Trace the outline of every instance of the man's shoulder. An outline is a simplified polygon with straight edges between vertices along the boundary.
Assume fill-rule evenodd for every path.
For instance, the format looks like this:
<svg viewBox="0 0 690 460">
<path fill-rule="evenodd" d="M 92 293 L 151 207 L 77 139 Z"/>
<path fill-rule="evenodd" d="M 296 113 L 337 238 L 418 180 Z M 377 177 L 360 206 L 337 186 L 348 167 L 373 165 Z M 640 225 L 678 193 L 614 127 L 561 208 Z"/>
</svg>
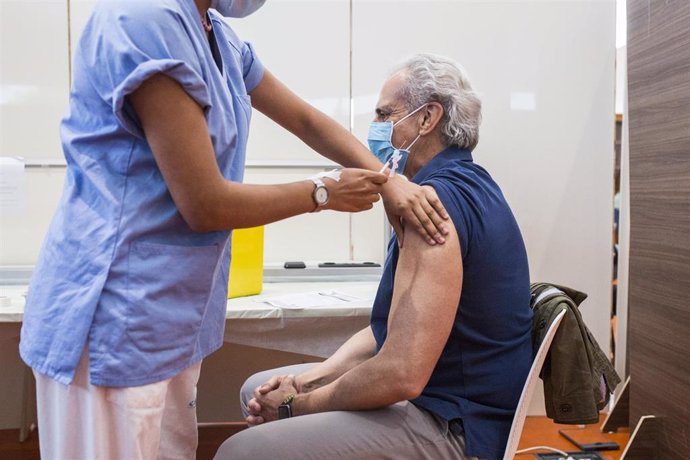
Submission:
<svg viewBox="0 0 690 460">
<path fill-rule="evenodd" d="M 485 169 L 480 166 L 473 163 L 459 161 L 446 163 L 428 175 L 421 185 L 429 185 L 435 188 L 438 194 L 439 190 L 450 197 L 464 201 L 480 201 L 485 197 L 493 194 L 492 192 L 499 189 L 497 184 Z"/>
</svg>

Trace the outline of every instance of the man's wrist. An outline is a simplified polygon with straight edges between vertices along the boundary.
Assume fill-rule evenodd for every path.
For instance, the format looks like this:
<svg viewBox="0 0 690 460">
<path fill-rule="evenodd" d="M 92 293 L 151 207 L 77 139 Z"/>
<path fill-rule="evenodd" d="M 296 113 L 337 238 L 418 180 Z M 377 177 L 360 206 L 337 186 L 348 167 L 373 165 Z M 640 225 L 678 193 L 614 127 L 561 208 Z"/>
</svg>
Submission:
<svg viewBox="0 0 690 460">
<path fill-rule="evenodd" d="M 308 405 L 309 394 L 299 393 L 293 397 L 291 404 L 291 412 L 293 417 L 304 415 L 309 412 L 307 412 L 306 408 Z"/>
<path fill-rule="evenodd" d="M 278 409 L 278 419 L 285 419 L 293 417 L 292 405 L 295 395 L 294 393 L 287 396 L 279 406 Z"/>
</svg>

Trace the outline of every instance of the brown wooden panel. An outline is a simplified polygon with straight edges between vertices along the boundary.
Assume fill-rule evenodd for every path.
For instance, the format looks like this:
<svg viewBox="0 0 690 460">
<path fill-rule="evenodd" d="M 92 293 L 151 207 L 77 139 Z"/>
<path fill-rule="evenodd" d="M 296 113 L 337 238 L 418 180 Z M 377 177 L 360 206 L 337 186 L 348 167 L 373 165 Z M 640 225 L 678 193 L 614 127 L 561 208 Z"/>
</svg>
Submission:
<svg viewBox="0 0 690 460">
<path fill-rule="evenodd" d="M 659 459 L 690 459 L 690 237 L 690 3 L 686 0 L 628 0 L 628 56 L 631 222 L 629 295 L 628 358 L 630 369 L 630 426 L 634 427 L 642 415 L 660 416 Z"/>
</svg>

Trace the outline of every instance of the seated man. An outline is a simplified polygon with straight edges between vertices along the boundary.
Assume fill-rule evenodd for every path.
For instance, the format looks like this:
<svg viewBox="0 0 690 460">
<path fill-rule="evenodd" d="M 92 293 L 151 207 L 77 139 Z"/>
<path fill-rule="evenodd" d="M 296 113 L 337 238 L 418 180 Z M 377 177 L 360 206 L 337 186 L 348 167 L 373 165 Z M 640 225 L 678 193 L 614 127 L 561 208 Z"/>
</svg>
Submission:
<svg viewBox="0 0 690 460">
<path fill-rule="evenodd" d="M 502 458 L 514 414 L 531 362 L 531 319 L 528 265 L 524 243 L 514 216 L 500 190 L 485 169 L 474 163 L 471 152 L 477 144 L 482 105 L 462 70 L 452 60 L 432 55 L 415 55 L 394 72 L 382 88 L 370 134 L 370 147 L 383 160 L 395 155 L 399 168 L 412 182 L 433 187 L 454 222 L 444 244 L 430 245 L 414 231 L 404 231 L 404 245 L 394 235 L 372 312 L 370 326 L 356 334 L 325 362 L 278 369 L 255 375 L 246 382 L 242 391 L 243 408 L 251 427 L 225 441 L 215 459 L 312 459 L 355 458 L 428 459 Z M 406 146 L 406 151 L 390 146 Z"/>
</svg>

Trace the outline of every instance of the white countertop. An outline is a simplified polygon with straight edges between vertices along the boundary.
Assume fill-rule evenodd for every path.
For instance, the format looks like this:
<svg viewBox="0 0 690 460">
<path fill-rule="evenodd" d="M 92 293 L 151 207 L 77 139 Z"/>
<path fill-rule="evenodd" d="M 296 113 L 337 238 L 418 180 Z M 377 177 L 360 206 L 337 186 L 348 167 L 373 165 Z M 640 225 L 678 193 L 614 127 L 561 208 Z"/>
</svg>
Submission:
<svg viewBox="0 0 690 460">
<path fill-rule="evenodd" d="M 4 285 L 0 287 L 0 322 L 15 323 L 22 321 L 25 302 L 25 296 L 27 292 L 27 285 L 6 286 Z"/>
<path fill-rule="evenodd" d="M 227 305 L 226 319 L 232 320 L 325 317 L 338 317 L 369 316 L 378 283 L 373 281 L 320 281 L 316 282 L 286 282 L 264 283 L 263 291 L 260 295 L 229 299 Z M 362 299 L 340 305 L 331 305 L 315 306 L 304 308 L 282 308 L 262 303 L 262 299 L 290 294 L 315 292 L 315 291 L 333 290 Z M 27 285 L 8 285 L 0 287 L 0 322 L 13 323 L 22 322 L 27 290 Z"/>
</svg>

